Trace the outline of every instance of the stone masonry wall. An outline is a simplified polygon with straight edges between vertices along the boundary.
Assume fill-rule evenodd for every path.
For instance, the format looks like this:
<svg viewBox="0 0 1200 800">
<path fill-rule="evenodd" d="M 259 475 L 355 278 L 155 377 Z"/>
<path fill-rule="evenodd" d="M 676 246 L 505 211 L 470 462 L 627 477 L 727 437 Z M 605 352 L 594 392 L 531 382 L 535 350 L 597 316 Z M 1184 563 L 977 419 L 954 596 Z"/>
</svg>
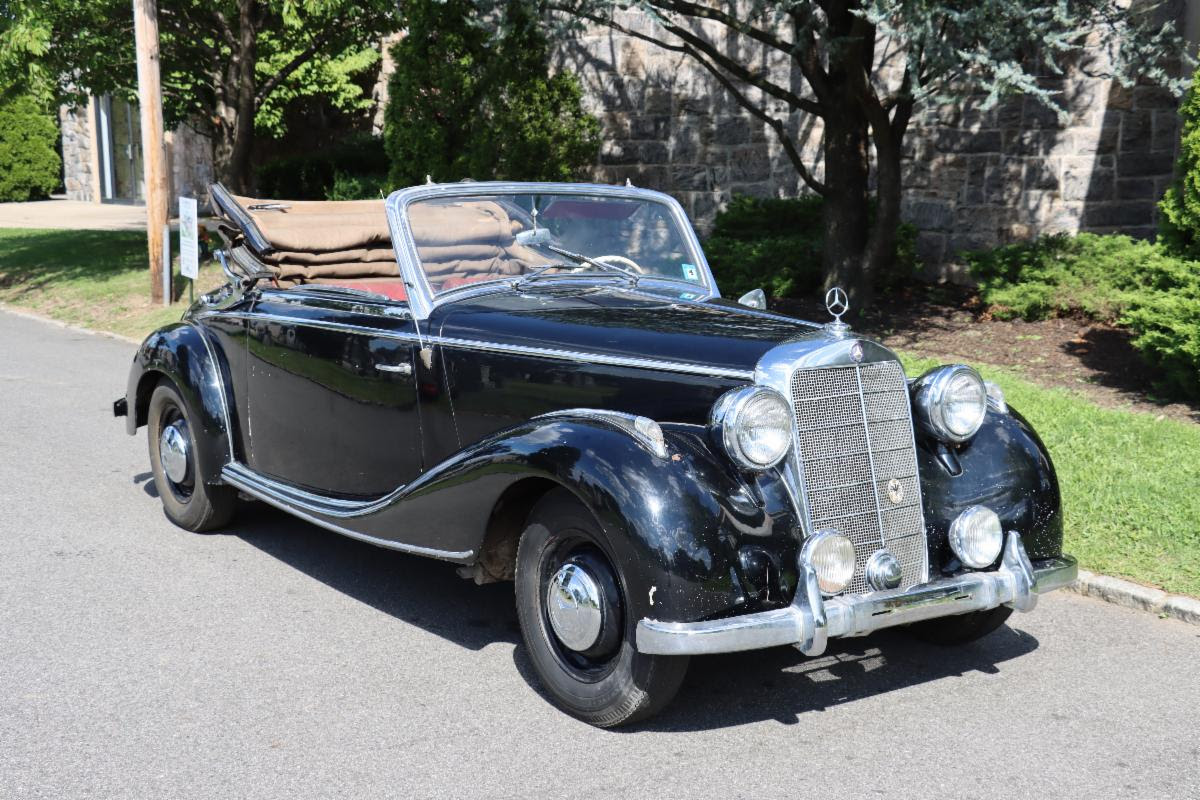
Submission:
<svg viewBox="0 0 1200 800">
<path fill-rule="evenodd" d="M 82 201 L 99 200 L 93 197 L 92 148 L 90 119 L 86 107 L 71 108 L 63 106 L 59 112 L 62 141 L 62 152 L 65 190 L 68 199 Z"/>
<path fill-rule="evenodd" d="M 904 218 L 920 228 L 919 250 L 927 265 L 950 264 L 962 250 L 985 248 L 1046 232 L 1121 231 L 1146 238 L 1154 233 L 1156 202 L 1172 175 L 1179 134 L 1176 101 L 1163 91 L 1149 86 L 1124 89 L 1116 83 L 1070 72 L 1054 86 L 1063 90 L 1067 121 L 1031 98 L 1019 98 L 985 112 L 971 105 L 926 109 L 916 117 L 906 139 Z M 595 171 L 596 180 L 657 188 L 678 197 L 702 231 L 709 227 L 718 209 L 734 195 L 793 196 L 806 190 L 771 131 L 747 112 L 701 67 L 684 56 L 599 26 L 558 44 L 557 62 L 580 76 L 588 109 L 603 120 L 604 142 Z M 803 83 L 786 59 L 722 37 L 720 28 L 707 28 L 727 52 L 799 89 Z M 794 113 L 788 124 L 810 167 L 819 175 L 821 120 Z M 652 31 L 655 23 L 640 13 L 630 11 L 620 21 L 637 30 Z M 1089 52 L 1093 65 L 1104 53 Z"/>
</svg>

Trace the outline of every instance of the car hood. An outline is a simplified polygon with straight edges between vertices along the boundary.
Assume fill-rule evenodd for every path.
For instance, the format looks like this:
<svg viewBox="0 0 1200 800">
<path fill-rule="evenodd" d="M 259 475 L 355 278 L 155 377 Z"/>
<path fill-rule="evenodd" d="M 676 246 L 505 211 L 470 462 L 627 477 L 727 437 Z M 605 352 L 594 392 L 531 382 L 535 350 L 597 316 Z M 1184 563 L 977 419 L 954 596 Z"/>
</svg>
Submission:
<svg viewBox="0 0 1200 800">
<path fill-rule="evenodd" d="M 433 317 L 433 330 L 444 338 L 570 351 L 585 355 L 626 356 L 677 362 L 728 370 L 752 370 L 762 355 L 777 343 L 811 334 L 820 327 L 779 315 L 754 311 L 722 299 L 700 302 L 681 300 L 616 287 L 555 287 L 548 285 L 523 290 L 480 295 L 442 306 Z"/>
</svg>

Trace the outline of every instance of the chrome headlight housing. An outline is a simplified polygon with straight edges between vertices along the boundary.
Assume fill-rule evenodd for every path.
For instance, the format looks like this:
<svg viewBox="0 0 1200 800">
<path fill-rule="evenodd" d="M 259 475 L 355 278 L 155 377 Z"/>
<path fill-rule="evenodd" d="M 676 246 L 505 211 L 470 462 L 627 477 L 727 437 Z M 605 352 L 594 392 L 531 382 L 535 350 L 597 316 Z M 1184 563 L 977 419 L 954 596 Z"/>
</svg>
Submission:
<svg viewBox="0 0 1200 800">
<path fill-rule="evenodd" d="M 913 385 L 913 400 L 914 418 L 920 428 L 937 439 L 952 444 L 965 442 L 975 435 L 983 423 L 987 407 L 987 393 L 983 380 L 973 368 L 960 364 L 935 368 L 921 376 Z"/>
<path fill-rule="evenodd" d="M 790 450 L 792 438 L 792 412 L 790 404 L 780 393 L 770 388 L 758 386 L 747 386 L 724 393 L 714 405 L 710 419 L 710 424 L 715 437 L 730 458 L 742 468 L 759 471 L 769 469 L 780 463 Z"/>
</svg>

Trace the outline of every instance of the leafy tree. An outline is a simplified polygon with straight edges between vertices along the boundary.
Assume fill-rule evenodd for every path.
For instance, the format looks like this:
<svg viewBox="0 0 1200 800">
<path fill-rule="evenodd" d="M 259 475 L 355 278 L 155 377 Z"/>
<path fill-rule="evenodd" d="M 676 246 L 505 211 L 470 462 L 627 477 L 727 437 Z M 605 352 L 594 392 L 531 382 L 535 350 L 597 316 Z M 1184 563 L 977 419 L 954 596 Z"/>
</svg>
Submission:
<svg viewBox="0 0 1200 800">
<path fill-rule="evenodd" d="M 384 137 L 391 164 L 391 182 L 396 185 L 420 184 L 428 174 L 437 180 L 480 179 L 565 180 L 576 178 L 595 157 L 599 146 L 599 123 L 581 109 L 581 91 L 574 76 L 565 72 L 549 75 L 549 46 L 528 3 L 505 0 L 485 20 L 471 0 L 415 0 L 403 5 L 403 24 L 408 33 L 392 50 L 396 69 L 390 78 Z"/>
<path fill-rule="evenodd" d="M 381 35 L 397 29 L 396 5 L 388 0 L 161 0 L 158 7 L 165 121 L 171 126 L 185 121 L 212 138 L 217 176 L 237 191 L 249 190 L 250 159 L 256 133 L 282 134 L 282 107 L 296 98 L 320 94 L 347 111 L 364 102 L 349 77 L 374 63 L 373 44 Z M 88 94 L 112 94 L 136 100 L 135 52 L 129 0 L 0 0 L 0 80 L 6 79 L 60 102 L 80 102 Z"/>
<path fill-rule="evenodd" d="M 61 161 L 55 148 L 58 135 L 58 124 L 43 105 L 30 95 L 19 95 L 0 100 L 0 202 L 25 201 L 44 198 L 59 185 L 61 175 Z"/>
<path fill-rule="evenodd" d="M 1168 248 L 1191 259 L 1200 260 L 1200 85 L 1194 80 L 1180 109 L 1182 132 L 1176 182 L 1168 188 L 1159 205 L 1161 239 Z"/>
<path fill-rule="evenodd" d="M 901 208 L 901 157 L 904 139 L 915 112 L 926 103 L 959 104 L 978 97 L 985 111 L 1007 96 L 1025 93 L 1055 108 L 1056 96 L 1045 79 L 1063 75 L 1066 64 L 1084 58 L 1086 48 L 1100 45 L 1111 59 L 1088 59 L 1088 75 L 1116 78 L 1128 86 L 1135 76 L 1182 89 L 1167 71 L 1184 50 L 1171 25 L 1153 21 L 1158 6 L 1115 0 L 941 0 L 543 0 L 569 28 L 596 23 L 684 55 L 701 65 L 744 109 L 772 130 L 806 187 L 825 198 L 824 282 L 846 286 L 861 304 L 892 255 Z M 823 124 L 822 174 L 804 159 L 793 136 L 793 115 L 819 118 Z M 658 25 L 630 28 L 617 12 L 634 7 L 650 14 Z"/>
</svg>

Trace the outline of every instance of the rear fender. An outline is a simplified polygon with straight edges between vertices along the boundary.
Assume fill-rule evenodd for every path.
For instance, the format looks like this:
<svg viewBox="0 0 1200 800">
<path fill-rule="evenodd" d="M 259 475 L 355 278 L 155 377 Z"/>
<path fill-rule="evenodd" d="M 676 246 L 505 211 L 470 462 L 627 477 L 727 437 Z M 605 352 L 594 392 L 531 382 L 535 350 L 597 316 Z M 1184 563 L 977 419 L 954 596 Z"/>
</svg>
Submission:
<svg viewBox="0 0 1200 800">
<path fill-rule="evenodd" d="M 193 425 L 200 473 L 211 483 L 219 482 L 221 468 L 232 459 L 228 398 L 225 393 L 226 379 L 217 344 L 196 324 L 181 322 L 157 330 L 144 341 L 135 355 L 128 379 L 126 397 L 128 408 L 126 427 L 129 435 L 135 435 L 138 428 L 146 424 L 150 398 L 157 383 L 164 378 L 172 382 L 186 406 Z"/>
</svg>

